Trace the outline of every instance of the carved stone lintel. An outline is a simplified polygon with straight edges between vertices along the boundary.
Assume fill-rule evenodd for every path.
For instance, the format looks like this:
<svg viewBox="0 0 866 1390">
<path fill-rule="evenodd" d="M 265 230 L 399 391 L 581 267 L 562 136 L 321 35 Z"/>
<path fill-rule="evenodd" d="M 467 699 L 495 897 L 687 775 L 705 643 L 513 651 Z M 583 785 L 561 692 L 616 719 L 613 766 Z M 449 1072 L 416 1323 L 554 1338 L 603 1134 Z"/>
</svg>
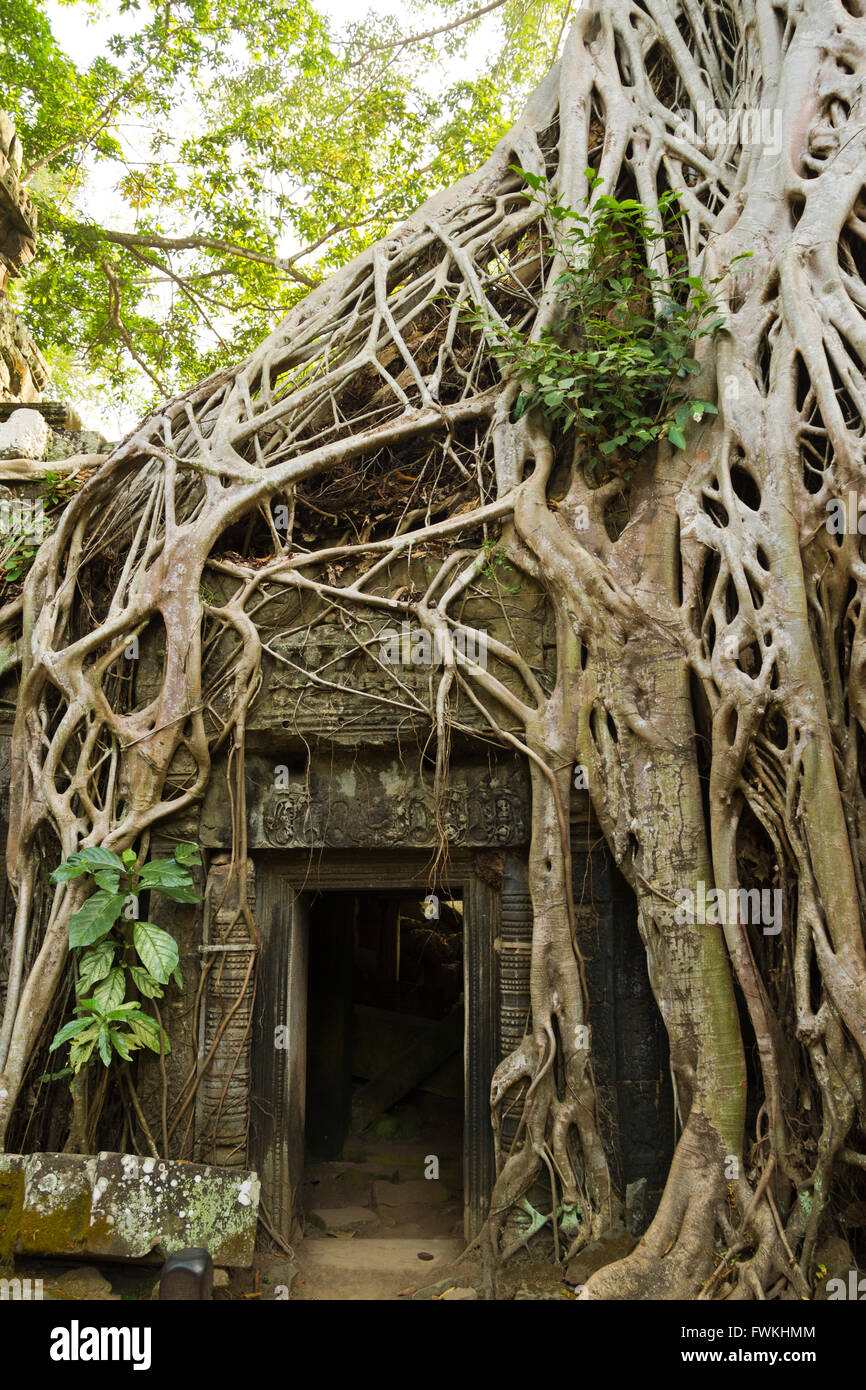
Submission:
<svg viewBox="0 0 866 1390">
<path fill-rule="evenodd" d="M 437 806 L 430 779 L 391 764 L 363 770 L 356 768 L 326 776 L 313 771 L 306 779 L 294 778 L 277 787 L 273 769 L 261 766 L 248 795 L 250 848 L 295 848 L 416 847 L 434 846 L 441 836 L 454 847 L 500 848 L 525 844 L 529 833 L 526 777 L 520 766 L 510 763 L 492 771 L 471 767 L 454 769 L 442 802 Z M 221 843 L 219 828 L 210 826 L 207 814 L 203 818 L 202 840 L 207 844 Z"/>
</svg>

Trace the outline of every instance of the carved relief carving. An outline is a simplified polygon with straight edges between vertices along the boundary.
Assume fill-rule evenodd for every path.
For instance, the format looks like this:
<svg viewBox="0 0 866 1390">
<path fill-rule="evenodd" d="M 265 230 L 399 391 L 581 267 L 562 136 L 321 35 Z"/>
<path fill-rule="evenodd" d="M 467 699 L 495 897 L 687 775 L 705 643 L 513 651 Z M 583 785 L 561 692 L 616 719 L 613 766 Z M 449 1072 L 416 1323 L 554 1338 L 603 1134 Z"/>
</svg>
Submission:
<svg viewBox="0 0 866 1390">
<path fill-rule="evenodd" d="M 267 790 L 261 802 L 261 814 L 251 825 L 251 845 L 277 848 L 387 846 L 424 846 L 436 843 L 437 819 L 432 791 L 418 779 L 398 793 L 389 792 L 379 777 L 369 776 L 352 796 L 334 790 L 329 778 L 318 786 L 299 781 L 282 790 Z M 527 834 L 527 791 L 523 772 L 511 769 L 496 773 L 459 772 L 446 793 L 440 817 L 447 841 L 455 846 L 499 846 L 525 844 Z"/>
</svg>

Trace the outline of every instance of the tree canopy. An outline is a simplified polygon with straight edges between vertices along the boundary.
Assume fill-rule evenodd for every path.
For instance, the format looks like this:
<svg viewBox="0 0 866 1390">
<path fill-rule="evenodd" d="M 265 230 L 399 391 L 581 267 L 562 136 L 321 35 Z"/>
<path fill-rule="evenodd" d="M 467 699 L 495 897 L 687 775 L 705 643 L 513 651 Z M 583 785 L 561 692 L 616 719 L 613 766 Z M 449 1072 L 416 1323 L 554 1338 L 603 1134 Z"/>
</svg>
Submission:
<svg viewBox="0 0 866 1390">
<path fill-rule="evenodd" d="M 434 4 L 410 3 L 404 24 L 374 11 L 340 27 L 312 0 L 175 0 L 165 4 L 75 5 L 75 11 L 111 30 L 98 56 L 85 66 L 56 38 L 47 0 L 0 3 L 0 105 L 14 117 L 24 149 L 22 178 L 39 211 L 38 257 L 14 296 L 52 366 L 55 393 L 75 396 L 87 381 L 102 399 L 143 409 L 251 349 L 316 282 L 384 233 L 423 199 L 478 165 L 506 129 L 520 101 L 556 55 L 573 0 L 441 0 Z M 495 20 L 499 44 L 476 75 L 454 75 L 473 35 Z"/>
</svg>

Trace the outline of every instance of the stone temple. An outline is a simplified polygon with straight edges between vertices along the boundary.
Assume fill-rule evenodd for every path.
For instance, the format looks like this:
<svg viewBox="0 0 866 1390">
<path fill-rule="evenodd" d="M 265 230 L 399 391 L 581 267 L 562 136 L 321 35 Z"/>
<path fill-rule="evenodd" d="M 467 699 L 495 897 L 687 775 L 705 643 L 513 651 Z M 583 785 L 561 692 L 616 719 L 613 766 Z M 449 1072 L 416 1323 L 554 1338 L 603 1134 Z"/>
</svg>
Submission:
<svg viewBox="0 0 866 1390">
<path fill-rule="evenodd" d="M 262 686 L 249 715 L 244 753 L 249 904 L 255 935 L 241 926 L 226 877 L 235 808 L 225 755 L 216 759 L 204 801 L 180 820 L 159 825 L 150 854 L 170 854 L 178 838 L 203 847 L 202 905 L 153 904 L 150 915 L 178 939 L 185 988 L 160 1002 L 172 1052 L 163 1059 L 138 1053 L 136 1084 L 152 1134 L 169 1133 L 165 1158 L 259 1174 L 267 1228 L 283 1242 L 294 1242 L 322 1203 L 315 1191 L 336 1163 L 369 1169 L 379 1179 L 392 1154 L 401 1179 L 422 1179 L 431 1154 L 441 1161 L 455 1205 L 455 1229 L 469 1240 L 484 1222 L 496 1167 L 488 1100 L 493 1069 L 520 1041 L 528 1020 L 531 920 L 526 865 L 530 833 L 528 776 L 524 760 L 485 740 L 485 720 L 471 704 L 459 707 L 446 794 L 436 803 L 428 705 L 437 666 L 420 633 L 377 617 L 357 641 L 333 615 L 326 621 L 294 591 L 258 616 L 266 651 Z M 601 1123 L 619 1191 L 635 1194 L 632 1228 L 645 1224 L 663 1184 L 673 1146 L 674 1122 L 666 1043 L 649 984 L 632 895 L 613 865 L 577 768 L 571 802 L 571 846 L 579 947 L 585 960 Z M 61 406 L 41 401 L 48 375 L 42 357 L 2 291 L 33 254 L 36 216 L 17 180 L 21 154 L 8 122 L 0 117 L 0 480 L 10 498 L 37 498 L 45 470 L 74 475 L 96 465 L 108 446 Z M 492 567 L 466 601 L 465 622 L 514 643 L 536 672 L 550 671 L 554 656 L 553 622 L 540 590 Z M 145 634 L 127 657 L 137 706 L 153 698 L 161 673 L 159 645 Z M 4 724 L 0 725 L 0 775 L 8 788 L 15 654 L 5 654 Z M 423 592 L 440 561 L 433 550 L 410 558 L 399 581 Z M 213 684 L 203 692 L 214 720 L 224 699 L 216 650 L 205 664 Z M 60 1145 L 49 1124 L 38 1142 L 43 1151 Z M 517 1110 L 505 1118 L 505 1143 L 520 1123 Z M 170 1125 L 163 1128 L 163 1065 Z M 8 964 L 0 947 L 0 993 Z M 508 668 L 496 666 L 505 684 L 514 679 Z"/>
</svg>

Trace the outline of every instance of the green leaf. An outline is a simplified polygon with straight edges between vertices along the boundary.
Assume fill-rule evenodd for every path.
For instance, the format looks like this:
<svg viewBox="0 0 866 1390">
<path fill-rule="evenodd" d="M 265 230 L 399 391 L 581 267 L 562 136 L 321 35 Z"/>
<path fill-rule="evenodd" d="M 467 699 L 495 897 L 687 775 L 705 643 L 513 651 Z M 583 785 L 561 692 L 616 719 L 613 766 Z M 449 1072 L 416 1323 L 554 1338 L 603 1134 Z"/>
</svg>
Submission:
<svg viewBox="0 0 866 1390">
<path fill-rule="evenodd" d="M 187 904 L 197 903 L 203 900 L 200 894 L 192 887 L 161 885 L 154 889 L 170 900 L 175 902 Z"/>
<path fill-rule="evenodd" d="M 155 860 L 145 865 L 140 876 L 139 887 L 142 891 L 154 889 L 173 901 L 188 903 L 201 902 L 201 897 L 192 886 L 192 876 L 188 868 L 174 860 Z"/>
<path fill-rule="evenodd" d="M 672 426 L 668 432 L 668 437 L 673 445 L 680 449 L 686 448 L 686 439 L 682 430 L 676 426 Z"/>
<path fill-rule="evenodd" d="M 511 171 L 521 175 L 524 180 L 533 190 L 538 191 L 545 186 L 546 180 L 544 177 L 536 175 L 529 171 L 523 169 L 517 165 L 509 165 Z"/>
<path fill-rule="evenodd" d="M 78 1043 L 73 1045 L 70 1049 L 69 1059 L 71 1070 L 75 1073 L 81 1070 L 82 1066 L 88 1061 L 96 1045 L 96 1036 L 84 1043 Z"/>
<path fill-rule="evenodd" d="M 174 857 L 177 862 L 185 866 L 192 865 L 200 865 L 202 862 L 198 846 L 192 843 L 183 842 L 175 846 L 174 853 Z"/>
<path fill-rule="evenodd" d="M 137 1043 L 146 1047 L 155 1053 L 160 1054 L 160 1033 L 162 1030 L 162 1050 L 166 1055 L 171 1051 L 170 1042 L 166 1034 L 152 1018 L 141 1012 L 129 1016 L 128 1021 L 129 1029 Z"/>
<path fill-rule="evenodd" d="M 121 856 L 123 863 L 127 870 L 131 870 L 135 865 L 137 861 L 137 854 L 131 849 L 127 849 L 123 851 Z"/>
<path fill-rule="evenodd" d="M 174 859 L 158 859 L 150 861 L 144 865 L 141 871 L 140 880 L 142 887 L 159 887 L 164 884 L 175 885 L 185 885 L 191 883 L 191 875 L 189 870 Z"/>
<path fill-rule="evenodd" d="M 100 1057 L 106 1067 L 110 1066 L 111 1058 L 110 1030 L 108 1024 L 102 1024 L 99 1030 L 97 1042 Z"/>
<path fill-rule="evenodd" d="M 123 862 L 116 854 L 102 847 L 87 847 L 81 851 L 82 858 L 86 861 L 92 872 L 104 868 L 113 869 L 123 873 L 124 867 Z"/>
<path fill-rule="evenodd" d="M 71 1066 L 67 1066 L 59 1071 L 46 1073 L 42 1074 L 39 1078 L 40 1083 L 47 1083 L 62 1079 L 73 1074 L 73 1070 Z"/>
<path fill-rule="evenodd" d="M 140 960 L 153 978 L 161 984 L 167 984 L 171 974 L 178 964 L 178 947 L 172 936 L 167 932 L 154 924 L 146 922 L 135 923 L 133 931 L 133 941 Z"/>
<path fill-rule="evenodd" d="M 140 966 L 129 966 L 129 972 L 134 982 L 141 994 L 148 998 L 162 998 L 164 992 L 159 982 L 153 979 L 149 972 Z"/>
<path fill-rule="evenodd" d="M 119 885 L 120 876 L 118 872 L 111 870 L 102 870 L 94 875 L 94 882 L 101 888 L 110 893 L 118 893 Z"/>
<path fill-rule="evenodd" d="M 178 989 L 183 989 L 183 980 L 181 968 L 179 964 L 174 970 L 171 977 Z"/>
<path fill-rule="evenodd" d="M 86 952 L 79 960 L 79 978 L 77 988 L 77 993 L 86 994 L 96 982 L 105 978 L 112 966 L 116 949 L 116 943 L 108 940 L 103 940 Z"/>
<path fill-rule="evenodd" d="M 127 1041 L 123 1033 L 117 1030 L 111 1030 L 110 1035 L 110 1040 L 112 1045 L 124 1061 L 132 1061 L 132 1051 L 138 1046 L 132 1041 Z"/>
<path fill-rule="evenodd" d="M 97 941 L 107 934 L 121 913 L 124 901 L 124 895 L 100 889 L 85 902 L 80 910 L 73 915 L 69 924 L 69 943 L 72 948 L 88 945 Z"/>
<path fill-rule="evenodd" d="M 55 869 L 50 876 L 50 881 L 54 883 L 66 882 L 81 876 L 89 872 L 89 868 L 82 855 L 78 852 L 74 852 Z"/>
<path fill-rule="evenodd" d="M 49 1052 L 53 1051 L 92 1025 L 92 1018 L 77 1018 L 64 1025 L 55 1036 L 50 1045 Z"/>
<path fill-rule="evenodd" d="M 104 981 L 97 986 L 93 993 L 94 1001 L 101 1012 L 107 1013 L 123 1002 L 126 988 L 125 971 L 119 967 L 114 967 Z"/>
</svg>

